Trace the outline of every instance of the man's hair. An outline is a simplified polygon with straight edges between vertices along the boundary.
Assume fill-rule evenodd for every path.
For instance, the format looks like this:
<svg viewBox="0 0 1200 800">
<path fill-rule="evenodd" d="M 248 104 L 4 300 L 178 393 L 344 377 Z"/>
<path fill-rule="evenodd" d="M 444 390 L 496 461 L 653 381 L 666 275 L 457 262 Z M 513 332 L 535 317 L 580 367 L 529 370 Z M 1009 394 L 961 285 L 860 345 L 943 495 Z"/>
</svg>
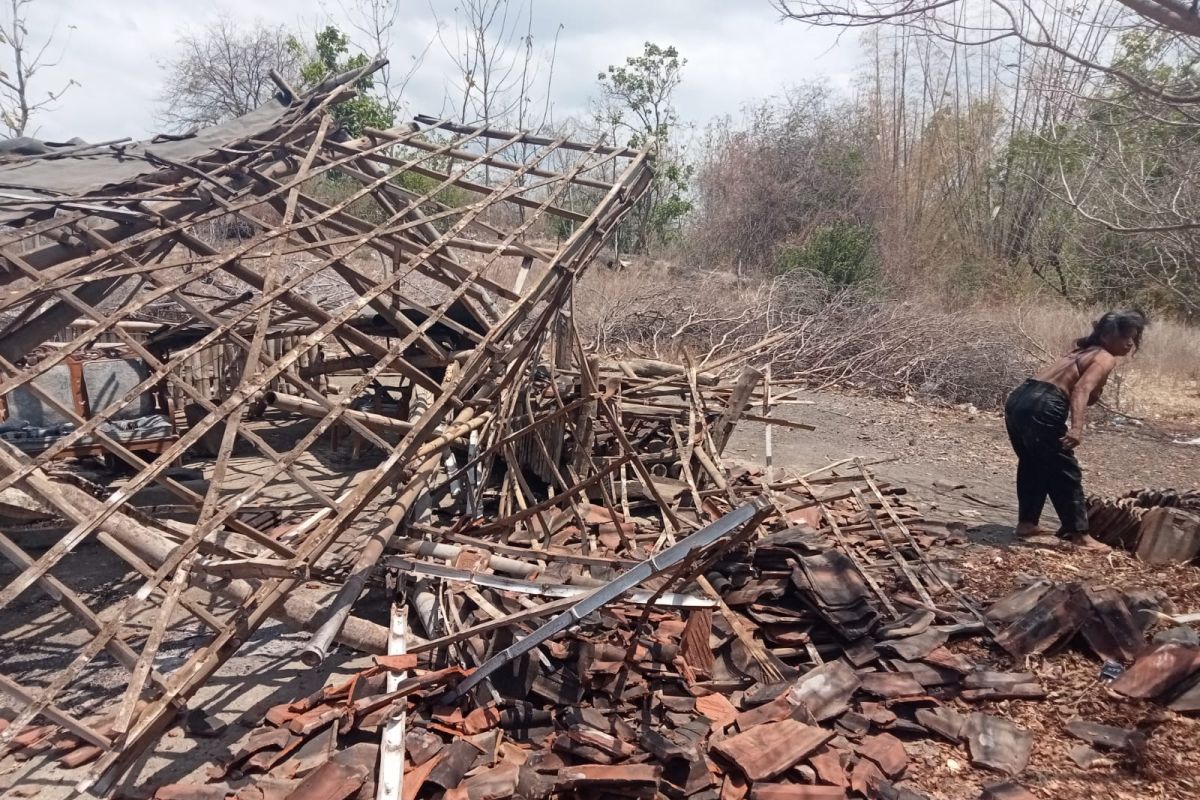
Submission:
<svg viewBox="0 0 1200 800">
<path fill-rule="evenodd" d="M 1077 349 L 1082 349 L 1100 346 L 1105 337 L 1115 335 L 1130 336 L 1133 340 L 1136 349 L 1140 347 L 1143 332 L 1149 323 L 1146 317 L 1142 312 L 1135 310 L 1109 311 L 1093 323 L 1093 328 L 1090 334 L 1076 340 L 1075 345 Z"/>
</svg>

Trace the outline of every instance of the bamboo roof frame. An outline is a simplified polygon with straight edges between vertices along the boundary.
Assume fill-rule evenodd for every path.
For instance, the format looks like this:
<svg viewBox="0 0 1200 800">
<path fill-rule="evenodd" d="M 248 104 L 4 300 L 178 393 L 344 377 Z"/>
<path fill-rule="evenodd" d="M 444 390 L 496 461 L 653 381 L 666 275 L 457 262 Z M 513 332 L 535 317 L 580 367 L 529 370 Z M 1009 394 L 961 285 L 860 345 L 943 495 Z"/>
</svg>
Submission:
<svg viewBox="0 0 1200 800">
<path fill-rule="evenodd" d="M 346 140 L 330 112 L 374 66 L 336 78 L 300 97 L 282 87 L 279 100 L 222 140 L 214 134 L 182 161 L 149 144 L 112 143 L 36 157 L 36 171 L 25 160 L 0 164 L 0 281 L 0 396 L 24 385 L 77 425 L 45 452 L 30 456 L 0 440 L 0 490 L 15 487 L 54 509 L 73 527 L 40 557 L 25 552 L 0 531 L 0 550 L 21 572 L 0 590 L 0 610 L 34 588 L 52 595 L 90 637 L 70 664 L 45 686 L 25 686 L 3 676 L 0 694 L 15 701 L 16 718 L 0 735 L 3 747 L 41 714 L 105 752 L 80 786 L 104 793 L 155 740 L 190 698 L 265 620 L 337 540 L 361 526 L 365 509 L 399 503 L 429 476 L 420 468 L 457 438 L 478 430 L 486 453 L 502 447 L 521 426 L 516 400 L 555 334 L 576 278 L 652 181 L 649 152 L 455 124 L 421 116 L 409 126 Z M 149 366 L 149 377 L 86 419 L 43 392 L 33 380 L 106 336 L 114 337 Z M 143 391 L 164 382 L 207 413 L 151 461 L 99 429 Z M 110 608 L 92 609 L 54 568 L 72 550 L 94 537 L 143 576 L 140 590 Z M 385 450 L 381 463 L 356 475 L 349 489 L 333 497 L 295 467 L 297 459 L 336 422 Z M 347 412 L 351 400 L 383 372 L 397 372 L 432 395 L 426 409 L 394 445 Z M 49 477 L 45 468 L 56 455 L 90 435 L 134 471 L 123 490 L 103 500 L 85 500 L 77 489 Z M 245 411 L 274 379 L 321 408 L 321 417 L 290 449 L 277 450 L 242 422 Z M 158 564 L 112 532 L 135 516 L 129 499 L 139 488 L 160 484 L 197 515 L 187 532 L 144 521 L 144 528 L 171 546 Z M 130 681 L 103 730 L 81 719 L 64 699 L 70 686 L 102 651 L 129 670 Z M 203 553 L 224 553 L 217 534 L 233 531 L 262 548 L 243 596 L 236 603 L 196 589 L 205 576 Z M 236 517 L 278 476 L 288 475 L 316 506 L 283 540 Z M 245 369 L 226 397 L 207 397 L 178 372 L 190 354 L 219 343 L 245 353 Z M 336 340 L 361 360 L 361 374 L 351 389 L 332 399 L 293 368 L 304 353 Z M 73 194 L 19 182 L 26 176 L 79 166 L 110 161 L 137 175 Z M 210 431 L 221 438 L 209 488 L 203 495 L 165 475 L 166 468 Z M 192 331 L 188 343 L 166 352 L 125 324 L 166 301 L 190 317 L 166 332 Z M 182 665 L 160 674 L 154 658 L 167 630 L 180 616 L 197 620 L 208 632 Z M 244 441 L 271 465 L 235 494 L 224 490 L 234 443 Z M 571 221 L 575 231 L 553 253 L 526 243 L 525 234 L 546 215 Z M 335 277 L 356 292 L 345 304 L 328 309 L 305 295 L 303 288 L 317 276 Z M 229 217 L 243 221 L 252 233 L 228 247 L 216 247 L 197 232 L 205 225 Z M 356 186 L 347 198 L 326 203 L 305 191 L 313 178 L 331 173 Z M 250 288 L 216 307 L 199 301 L 202 286 L 220 275 Z M 416 274 L 443 287 L 446 296 L 435 306 L 404 293 L 405 280 Z M 29 362 L 22 359 L 75 319 L 90 325 L 64 345 Z M 296 347 L 273 359 L 264 346 L 283 321 L 299 330 Z M 382 276 L 368 274 L 349 258 L 361 250 L 377 252 L 392 265 Z M 515 285 L 500 284 L 490 269 L 502 256 L 524 259 Z M 155 621 L 139 647 L 127 635 L 126 623 L 149 608 Z M 362 331 L 361 316 L 371 314 L 393 329 L 387 339 Z M 429 334 L 438 325 L 456 334 L 464 348 L 455 353 Z M 501 206 L 515 208 L 519 222 L 506 228 L 486 216 Z M 596 200 L 586 211 L 567 199 L 574 186 Z M 382 211 L 382 222 L 362 218 L 354 204 L 368 202 Z M 451 186 L 466 199 L 455 207 L 438 197 Z M 403 176 L 420 176 L 424 192 L 401 186 Z"/>
</svg>

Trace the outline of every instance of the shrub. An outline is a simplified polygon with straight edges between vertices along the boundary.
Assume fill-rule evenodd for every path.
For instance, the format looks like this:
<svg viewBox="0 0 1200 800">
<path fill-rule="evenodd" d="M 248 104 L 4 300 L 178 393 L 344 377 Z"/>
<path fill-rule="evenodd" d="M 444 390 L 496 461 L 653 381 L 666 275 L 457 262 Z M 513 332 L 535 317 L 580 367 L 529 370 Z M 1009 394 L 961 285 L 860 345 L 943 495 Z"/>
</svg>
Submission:
<svg viewBox="0 0 1200 800">
<path fill-rule="evenodd" d="M 878 266 L 874 245 L 874 232 L 869 226 L 846 223 L 837 223 L 817 228 L 801 245 L 785 245 L 779 249 L 776 258 L 776 273 L 785 273 L 799 270 L 822 275 L 834 288 L 847 288 L 869 283 L 877 276 Z"/>
</svg>

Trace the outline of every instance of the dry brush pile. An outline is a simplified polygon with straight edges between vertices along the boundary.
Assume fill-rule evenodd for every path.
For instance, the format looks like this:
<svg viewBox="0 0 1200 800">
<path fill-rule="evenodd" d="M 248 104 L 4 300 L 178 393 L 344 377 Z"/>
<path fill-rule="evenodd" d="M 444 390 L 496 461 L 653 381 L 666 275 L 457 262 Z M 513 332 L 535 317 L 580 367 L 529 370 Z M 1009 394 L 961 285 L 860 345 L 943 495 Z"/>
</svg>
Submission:
<svg viewBox="0 0 1200 800">
<path fill-rule="evenodd" d="M 795 271 L 764 282 L 743 282 L 728 273 L 679 274 L 658 268 L 636 268 L 618 273 L 595 271 L 581 284 L 576 303 L 577 324 L 591 346 L 600 351 L 668 360 L 689 360 L 699 368 L 737 352 L 758 350 L 751 363 L 771 366 L 774 379 L 800 381 L 817 388 L 844 386 L 984 408 L 998 408 L 1006 393 L 1033 368 L 1027 340 L 1015 325 L 942 309 L 878 298 L 857 290 L 833 290 L 818 276 Z"/>
</svg>

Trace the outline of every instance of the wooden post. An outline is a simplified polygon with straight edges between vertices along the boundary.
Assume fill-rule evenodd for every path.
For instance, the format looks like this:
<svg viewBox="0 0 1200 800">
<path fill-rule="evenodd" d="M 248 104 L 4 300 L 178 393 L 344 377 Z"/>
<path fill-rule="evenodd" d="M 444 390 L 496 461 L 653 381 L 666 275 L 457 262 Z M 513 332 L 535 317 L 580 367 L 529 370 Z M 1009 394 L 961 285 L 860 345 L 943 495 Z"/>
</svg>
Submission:
<svg viewBox="0 0 1200 800">
<path fill-rule="evenodd" d="M 765 462 L 766 492 L 771 493 L 769 488 L 774 482 L 773 441 L 773 428 L 772 424 L 765 424 L 764 429 L 764 458 Z M 769 416 L 771 411 L 771 371 L 769 363 L 764 370 L 763 417 Z"/>
<path fill-rule="evenodd" d="M 713 434 L 713 438 L 717 451 L 716 455 L 721 455 L 731 436 L 735 425 L 744 412 L 756 387 L 763 377 L 761 371 L 749 366 L 745 366 L 741 373 L 725 409 L 717 420 Z"/>
<path fill-rule="evenodd" d="M 597 402 L 594 396 L 597 390 L 596 381 L 599 372 L 600 356 L 593 353 L 586 358 L 586 367 L 581 373 L 581 394 L 590 398 L 578 412 L 575 423 L 576 444 L 573 460 L 573 469 L 576 479 L 584 478 L 587 465 L 591 463 L 590 457 L 594 441 L 594 421 L 597 414 Z"/>
</svg>

